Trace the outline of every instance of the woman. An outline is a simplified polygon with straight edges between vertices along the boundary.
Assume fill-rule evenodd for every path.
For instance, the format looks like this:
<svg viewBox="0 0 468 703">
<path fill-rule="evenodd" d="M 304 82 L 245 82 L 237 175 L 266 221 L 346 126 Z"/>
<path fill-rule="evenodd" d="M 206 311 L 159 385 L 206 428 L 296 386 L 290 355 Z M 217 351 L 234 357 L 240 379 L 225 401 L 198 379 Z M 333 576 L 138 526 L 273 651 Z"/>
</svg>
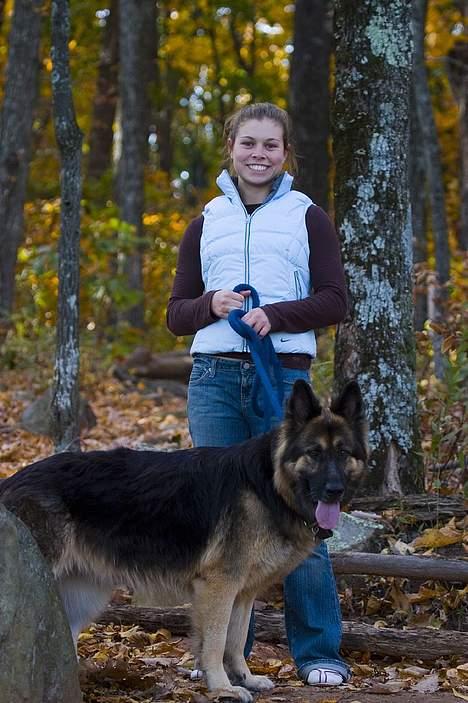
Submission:
<svg viewBox="0 0 468 703">
<path fill-rule="evenodd" d="M 282 366 L 286 400 L 297 378 L 309 379 L 309 369 L 316 352 L 314 329 L 336 324 L 346 315 L 346 293 L 337 237 L 328 216 L 305 195 L 291 189 L 293 179 L 284 168 L 287 163 L 294 167 L 288 114 L 270 103 L 246 105 L 226 122 L 225 141 L 233 176 L 224 170 L 216 182 L 224 194 L 207 203 L 202 215 L 189 225 L 181 242 L 175 279 L 167 313 L 168 328 L 176 335 L 195 335 L 191 349 L 194 361 L 188 392 L 188 414 L 190 433 L 195 446 L 226 446 L 243 441 L 263 431 L 262 419 L 252 409 L 252 390 L 255 368 L 244 340 L 230 326 L 227 320 L 230 310 L 244 308 L 249 311 L 241 318 L 261 336 L 270 335 Z M 290 649 L 302 680 L 310 685 L 339 685 L 348 680 L 351 673 L 339 654 L 341 635 L 341 618 L 335 584 L 326 546 L 323 542 L 307 560 L 285 579 L 284 590 L 286 628 Z M 232 290 L 240 283 L 246 283 L 257 289 L 261 305 L 252 309 L 249 292 L 236 293 Z M 252 645 L 252 626 L 246 648 L 247 655 Z"/>
</svg>

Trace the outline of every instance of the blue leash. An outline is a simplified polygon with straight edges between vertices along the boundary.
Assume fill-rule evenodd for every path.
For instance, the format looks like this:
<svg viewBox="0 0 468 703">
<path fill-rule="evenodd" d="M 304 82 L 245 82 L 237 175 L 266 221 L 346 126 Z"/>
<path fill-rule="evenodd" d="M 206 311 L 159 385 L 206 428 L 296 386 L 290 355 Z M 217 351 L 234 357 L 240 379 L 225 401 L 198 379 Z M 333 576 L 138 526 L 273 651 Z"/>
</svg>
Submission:
<svg viewBox="0 0 468 703">
<path fill-rule="evenodd" d="M 283 401 L 284 393 L 282 369 L 272 343 L 270 336 L 261 337 L 248 325 L 242 321 L 242 317 L 246 314 L 246 310 L 236 309 L 229 312 L 228 321 L 232 328 L 241 336 L 246 339 L 256 368 L 256 374 L 252 391 L 253 408 L 256 415 L 263 418 L 265 431 L 271 428 L 271 420 L 274 416 L 280 421 L 283 417 Z M 252 307 L 258 307 L 260 303 L 257 291 L 251 286 L 247 284 L 239 284 L 233 290 L 237 293 L 248 289 L 251 293 Z M 263 400 L 263 410 L 259 407 L 258 400 L 261 393 Z M 276 382 L 277 392 L 273 387 L 271 379 L 272 375 Z"/>
</svg>

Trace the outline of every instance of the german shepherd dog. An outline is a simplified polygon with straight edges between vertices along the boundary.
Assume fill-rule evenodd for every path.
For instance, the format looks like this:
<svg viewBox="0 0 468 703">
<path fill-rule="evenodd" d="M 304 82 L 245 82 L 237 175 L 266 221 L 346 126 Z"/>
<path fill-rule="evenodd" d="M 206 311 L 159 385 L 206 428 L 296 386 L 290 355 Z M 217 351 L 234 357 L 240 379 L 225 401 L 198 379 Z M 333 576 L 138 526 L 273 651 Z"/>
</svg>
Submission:
<svg viewBox="0 0 468 703">
<path fill-rule="evenodd" d="M 196 651 L 210 691 L 244 702 L 253 701 L 249 690 L 265 690 L 274 686 L 267 677 L 251 675 L 243 654 L 253 600 L 257 592 L 292 571 L 337 524 L 340 500 L 347 499 L 360 477 L 366 457 L 366 426 L 359 387 L 352 381 L 329 409 L 323 409 L 307 383 L 297 380 L 286 410 L 286 418 L 275 430 L 229 448 L 206 447 L 168 452 L 140 451 L 123 448 L 85 453 L 61 453 L 28 466 L 0 484 L 0 501 L 28 526 L 55 576 L 75 643 L 79 634 L 105 607 L 115 586 L 123 584 L 140 591 L 146 590 L 161 604 L 192 602 Z"/>
</svg>

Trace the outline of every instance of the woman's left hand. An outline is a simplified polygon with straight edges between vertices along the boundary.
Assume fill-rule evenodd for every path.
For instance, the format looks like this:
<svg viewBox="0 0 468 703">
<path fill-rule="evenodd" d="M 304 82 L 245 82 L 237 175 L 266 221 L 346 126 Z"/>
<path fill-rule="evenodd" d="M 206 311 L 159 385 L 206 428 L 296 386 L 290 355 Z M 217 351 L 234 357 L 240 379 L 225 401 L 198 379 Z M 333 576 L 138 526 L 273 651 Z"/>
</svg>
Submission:
<svg viewBox="0 0 468 703">
<path fill-rule="evenodd" d="M 253 328 L 256 333 L 260 336 L 263 337 L 269 333 L 271 329 L 271 325 L 267 316 L 263 309 L 259 307 L 252 309 L 242 317 L 242 322 L 244 322 Z"/>
</svg>

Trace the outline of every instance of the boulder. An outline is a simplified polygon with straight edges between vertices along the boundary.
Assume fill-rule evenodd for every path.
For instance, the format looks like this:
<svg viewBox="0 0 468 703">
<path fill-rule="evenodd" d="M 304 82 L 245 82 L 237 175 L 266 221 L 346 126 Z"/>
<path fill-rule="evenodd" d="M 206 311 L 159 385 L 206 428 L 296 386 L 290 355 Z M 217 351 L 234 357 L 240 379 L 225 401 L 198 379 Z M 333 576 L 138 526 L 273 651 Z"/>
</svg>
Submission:
<svg viewBox="0 0 468 703">
<path fill-rule="evenodd" d="M 0 701 L 8 703 L 81 703 L 82 699 L 79 686 L 77 659 L 69 627 L 53 577 L 29 531 L 21 521 L 0 504 Z"/>
<path fill-rule="evenodd" d="M 32 433 L 51 437 L 53 436 L 52 425 L 51 405 L 53 389 L 49 388 L 34 400 L 24 411 L 21 417 L 20 426 L 24 429 Z M 80 430 L 84 430 L 89 429 L 95 426 L 97 422 L 96 417 L 90 405 L 86 399 L 80 396 Z"/>
<path fill-rule="evenodd" d="M 370 552 L 374 551 L 373 546 L 382 534 L 384 530 L 384 526 L 375 518 L 370 515 L 366 516 L 362 513 L 359 517 L 352 514 L 341 512 L 337 528 L 333 532 L 333 536 L 326 540 L 329 552 L 332 553 L 349 551 L 366 552 Z"/>
</svg>

